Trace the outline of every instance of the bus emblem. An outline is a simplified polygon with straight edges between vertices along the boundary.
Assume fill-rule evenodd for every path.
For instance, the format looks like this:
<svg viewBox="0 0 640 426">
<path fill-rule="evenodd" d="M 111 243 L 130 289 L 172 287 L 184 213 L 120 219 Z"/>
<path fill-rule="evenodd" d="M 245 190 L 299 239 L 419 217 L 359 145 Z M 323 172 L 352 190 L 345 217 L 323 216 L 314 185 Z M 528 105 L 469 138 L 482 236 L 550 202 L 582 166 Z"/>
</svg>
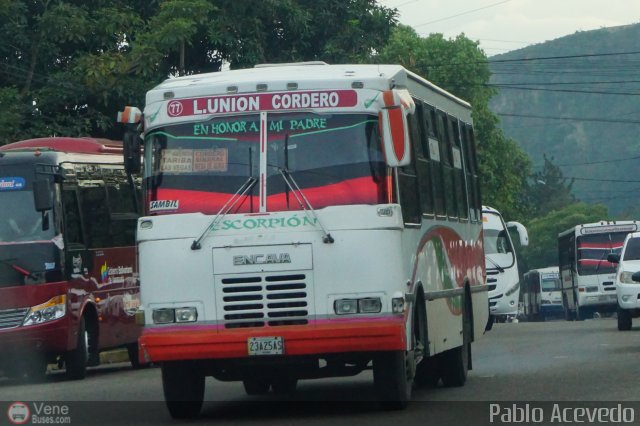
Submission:
<svg viewBox="0 0 640 426">
<path fill-rule="evenodd" d="M 183 106 L 181 102 L 177 101 L 174 100 L 168 104 L 167 109 L 168 115 L 172 117 L 176 117 L 181 115 L 183 111 Z"/>
<path fill-rule="evenodd" d="M 291 263 L 291 259 L 289 253 L 281 253 L 279 254 L 269 254 L 247 255 L 241 255 L 233 256 L 233 262 L 234 266 L 248 265 L 265 264 L 276 264 Z"/>
</svg>

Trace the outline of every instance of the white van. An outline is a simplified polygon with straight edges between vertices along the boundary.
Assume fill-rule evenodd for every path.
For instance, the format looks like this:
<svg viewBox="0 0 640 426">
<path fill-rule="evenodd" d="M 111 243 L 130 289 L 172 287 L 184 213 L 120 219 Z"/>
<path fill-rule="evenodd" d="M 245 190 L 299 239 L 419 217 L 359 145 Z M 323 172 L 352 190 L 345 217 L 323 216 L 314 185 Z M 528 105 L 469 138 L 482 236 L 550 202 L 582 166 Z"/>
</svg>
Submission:
<svg viewBox="0 0 640 426">
<path fill-rule="evenodd" d="M 622 249 L 620 254 L 610 254 L 607 260 L 612 263 L 617 263 L 616 282 L 618 329 L 622 331 L 631 329 L 632 325 L 632 318 L 640 315 L 640 284 L 632 279 L 633 274 L 640 271 L 640 232 L 635 232 L 627 235 Z"/>
</svg>

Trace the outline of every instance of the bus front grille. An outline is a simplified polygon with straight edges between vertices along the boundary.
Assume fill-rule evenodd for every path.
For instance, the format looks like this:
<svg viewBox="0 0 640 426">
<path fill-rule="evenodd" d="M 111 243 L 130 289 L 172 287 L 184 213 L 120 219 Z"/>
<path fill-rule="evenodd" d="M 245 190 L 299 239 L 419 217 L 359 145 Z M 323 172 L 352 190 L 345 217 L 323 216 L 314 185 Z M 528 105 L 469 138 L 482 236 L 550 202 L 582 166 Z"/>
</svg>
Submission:
<svg viewBox="0 0 640 426">
<path fill-rule="evenodd" d="M 21 308 L 19 309 L 14 309 L 0 310 L 0 329 L 5 329 L 19 327 L 22 323 L 29 310 L 28 308 Z"/>
<path fill-rule="evenodd" d="M 270 327 L 292 325 L 302 325 L 308 323 L 310 304 L 310 290 L 306 274 L 302 273 L 287 274 L 283 273 L 270 273 L 272 274 L 217 277 L 216 284 L 218 299 L 221 303 L 222 312 L 221 314 L 225 328 Z"/>
</svg>

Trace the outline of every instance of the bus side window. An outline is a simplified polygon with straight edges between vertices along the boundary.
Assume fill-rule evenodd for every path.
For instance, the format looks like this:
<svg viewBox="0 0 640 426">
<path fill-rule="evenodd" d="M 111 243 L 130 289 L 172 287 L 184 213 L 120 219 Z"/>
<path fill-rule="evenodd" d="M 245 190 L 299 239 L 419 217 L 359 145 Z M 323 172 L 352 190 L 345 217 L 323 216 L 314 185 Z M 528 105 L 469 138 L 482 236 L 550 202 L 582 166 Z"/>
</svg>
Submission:
<svg viewBox="0 0 640 426">
<path fill-rule="evenodd" d="M 421 224 L 421 217 L 418 178 L 416 170 L 416 153 L 414 148 L 419 138 L 419 126 L 415 113 L 408 116 L 409 134 L 412 141 L 409 148 L 412 150 L 411 163 L 406 166 L 398 168 L 398 173 L 400 197 L 400 202 L 402 210 L 404 223 Z"/>
<path fill-rule="evenodd" d="M 434 200 L 434 207 L 436 215 L 442 216 L 446 215 L 445 201 L 442 165 L 440 151 L 440 143 L 439 141 L 441 137 L 440 130 L 437 123 L 438 123 L 436 110 L 432 109 L 428 109 L 426 115 L 428 122 L 429 134 L 429 138 L 428 142 L 429 146 L 429 157 L 431 161 L 432 167 L 431 166 Z"/>
<path fill-rule="evenodd" d="M 68 248 L 73 248 L 78 245 L 84 246 L 85 243 L 82 230 L 82 225 L 77 196 L 77 190 L 74 188 L 64 188 L 62 192 L 62 204 L 64 220 L 64 225 L 63 232 L 65 243 Z"/>
<path fill-rule="evenodd" d="M 470 125 L 462 123 L 462 144 L 464 156 L 466 162 L 465 167 L 467 182 L 469 201 L 469 208 L 472 220 L 477 221 L 481 221 L 481 209 L 480 186 L 479 172 L 478 169 L 473 129 Z"/>
<path fill-rule="evenodd" d="M 452 131 L 452 139 L 453 145 L 451 146 L 453 163 L 454 185 L 458 216 L 461 219 L 468 219 L 468 202 L 464 172 L 464 161 L 462 153 L 460 130 L 460 125 L 457 119 L 449 116 L 449 121 Z"/>
<path fill-rule="evenodd" d="M 91 181 L 80 188 L 81 211 L 84 218 L 88 241 L 88 248 L 103 248 L 112 246 L 112 233 L 110 225 L 110 219 L 107 204 L 106 194 L 104 182 L 96 181 Z"/>
<path fill-rule="evenodd" d="M 451 148 L 452 144 L 452 139 L 450 124 L 444 112 L 438 112 L 438 126 L 440 130 L 440 155 L 442 166 L 442 170 L 444 194 L 445 206 L 447 216 L 453 218 L 457 217 L 457 213 L 453 175 L 453 167 L 452 152 Z"/>
<path fill-rule="evenodd" d="M 422 104 L 421 102 L 416 102 L 416 112 L 415 112 L 419 127 L 419 139 L 414 147 L 416 154 L 416 166 L 419 184 L 421 208 L 423 214 L 434 215 L 434 208 L 432 174 L 432 162 L 429 158 L 429 137 L 432 131 L 429 125 L 428 117 L 430 113 L 430 107 Z"/>
</svg>

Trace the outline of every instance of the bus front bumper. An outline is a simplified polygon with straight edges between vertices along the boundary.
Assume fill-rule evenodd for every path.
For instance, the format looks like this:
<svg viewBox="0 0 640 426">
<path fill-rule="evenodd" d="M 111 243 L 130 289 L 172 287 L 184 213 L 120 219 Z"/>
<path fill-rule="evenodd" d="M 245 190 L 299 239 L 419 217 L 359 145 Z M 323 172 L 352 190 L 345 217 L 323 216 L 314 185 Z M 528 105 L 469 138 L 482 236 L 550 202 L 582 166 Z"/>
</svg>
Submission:
<svg viewBox="0 0 640 426">
<path fill-rule="evenodd" d="M 250 357 L 248 346 L 249 339 L 257 337 L 281 337 L 284 343 L 283 355 L 290 356 L 358 352 L 370 352 L 400 350 L 407 349 L 404 317 L 394 317 L 381 319 L 368 319 L 364 321 L 344 321 L 338 320 L 312 324 L 264 328 L 244 328 L 226 329 L 222 326 L 207 324 L 178 325 L 145 327 L 139 341 L 141 362 L 154 362 L 188 360 L 243 358 Z"/>
</svg>

